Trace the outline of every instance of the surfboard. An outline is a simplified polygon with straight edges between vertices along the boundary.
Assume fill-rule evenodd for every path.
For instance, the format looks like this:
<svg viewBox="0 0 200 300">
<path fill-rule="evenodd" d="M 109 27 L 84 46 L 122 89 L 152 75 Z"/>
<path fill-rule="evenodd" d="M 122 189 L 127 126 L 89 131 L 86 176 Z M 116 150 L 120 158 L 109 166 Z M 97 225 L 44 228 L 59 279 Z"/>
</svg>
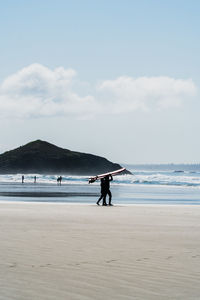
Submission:
<svg viewBox="0 0 200 300">
<path fill-rule="evenodd" d="M 125 168 L 122 168 L 111 172 L 109 172 L 95 176 L 89 178 L 89 183 L 92 183 L 99 179 L 100 179 L 108 175 L 112 175 L 113 176 L 117 175 L 122 172 L 126 170 Z"/>
</svg>

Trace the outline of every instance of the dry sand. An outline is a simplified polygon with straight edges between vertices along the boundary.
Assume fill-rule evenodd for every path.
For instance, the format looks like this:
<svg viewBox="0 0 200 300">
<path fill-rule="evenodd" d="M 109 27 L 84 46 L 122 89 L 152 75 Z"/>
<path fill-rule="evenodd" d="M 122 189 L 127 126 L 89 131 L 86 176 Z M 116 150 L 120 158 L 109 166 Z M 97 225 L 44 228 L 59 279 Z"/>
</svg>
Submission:
<svg viewBox="0 0 200 300">
<path fill-rule="evenodd" d="M 160 299 L 200 299 L 200 206 L 142 206 L 138 205 L 128 206 L 100 207 L 93 205 L 82 205 L 35 203 L 12 203 L 0 202 L 0 299 L 38 300 L 49 299 L 92 299 Z"/>
</svg>

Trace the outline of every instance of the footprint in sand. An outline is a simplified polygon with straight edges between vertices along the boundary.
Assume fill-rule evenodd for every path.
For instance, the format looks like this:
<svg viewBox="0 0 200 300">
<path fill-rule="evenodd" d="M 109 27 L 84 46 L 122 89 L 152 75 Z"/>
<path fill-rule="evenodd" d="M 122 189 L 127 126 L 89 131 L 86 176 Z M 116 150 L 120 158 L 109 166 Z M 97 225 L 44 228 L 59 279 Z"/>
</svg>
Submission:
<svg viewBox="0 0 200 300">
<path fill-rule="evenodd" d="M 109 263 L 117 261 L 118 260 L 109 260 L 104 262 Z"/>
<path fill-rule="evenodd" d="M 10 268 L 14 268 L 17 267 L 17 263 L 11 263 L 13 264 L 9 265 Z"/>
<path fill-rule="evenodd" d="M 136 259 L 136 261 L 138 261 L 149 260 L 149 258 L 144 257 L 146 258 Z"/>
<path fill-rule="evenodd" d="M 193 255 L 192 258 L 196 258 L 200 257 L 200 255 Z"/>
<path fill-rule="evenodd" d="M 47 267 L 52 265 L 50 264 L 46 264 L 44 265 L 40 265 L 40 267 Z"/>
</svg>

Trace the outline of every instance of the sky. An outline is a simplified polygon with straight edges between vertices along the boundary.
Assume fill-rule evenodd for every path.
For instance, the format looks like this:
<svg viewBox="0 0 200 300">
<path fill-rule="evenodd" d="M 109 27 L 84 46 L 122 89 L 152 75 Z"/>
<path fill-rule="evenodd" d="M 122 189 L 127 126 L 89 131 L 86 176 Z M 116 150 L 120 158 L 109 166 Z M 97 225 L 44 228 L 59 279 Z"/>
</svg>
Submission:
<svg viewBox="0 0 200 300">
<path fill-rule="evenodd" d="M 70 0 L 9 0 L 0 2 L 0 34 L 1 38 L 0 59 L 0 153 L 38 139 L 44 140 L 70 150 L 91 153 L 105 157 L 114 162 L 138 164 L 149 163 L 200 163 L 200 140 L 198 135 L 200 127 L 200 103 L 199 99 L 200 87 L 200 1 L 170 0 L 166 1 L 158 0 Z"/>
</svg>

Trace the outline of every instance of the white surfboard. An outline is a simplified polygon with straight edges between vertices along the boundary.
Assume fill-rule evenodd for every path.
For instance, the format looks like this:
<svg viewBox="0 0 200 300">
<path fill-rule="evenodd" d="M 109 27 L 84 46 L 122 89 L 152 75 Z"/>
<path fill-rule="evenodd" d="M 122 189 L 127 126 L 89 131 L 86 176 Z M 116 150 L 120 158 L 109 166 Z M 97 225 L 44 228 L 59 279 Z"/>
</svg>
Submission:
<svg viewBox="0 0 200 300">
<path fill-rule="evenodd" d="M 113 176 L 117 175 L 122 172 L 126 170 L 125 168 L 120 168 L 122 169 L 118 169 L 118 170 L 106 173 L 95 176 L 89 178 L 89 183 L 92 183 L 99 179 L 100 179 L 108 175 L 112 175 Z"/>
</svg>

